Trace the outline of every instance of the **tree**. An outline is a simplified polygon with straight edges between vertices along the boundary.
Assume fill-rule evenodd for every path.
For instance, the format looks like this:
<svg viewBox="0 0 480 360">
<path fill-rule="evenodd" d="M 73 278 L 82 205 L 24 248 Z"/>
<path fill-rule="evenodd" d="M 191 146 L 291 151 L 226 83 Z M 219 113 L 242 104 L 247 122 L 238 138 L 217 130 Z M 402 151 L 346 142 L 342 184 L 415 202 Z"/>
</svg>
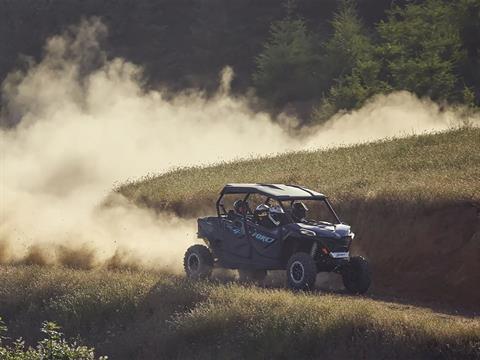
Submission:
<svg viewBox="0 0 480 360">
<path fill-rule="evenodd" d="M 480 2 L 477 0 L 461 0 L 455 5 L 459 8 L 458 15 L 458 22 L 460 30 L 460 34 L 462 45 L 466 52 L 465 61 L 461 63 L 459 71 L 460 75 L 466 86 L 464 94 L 464 100 L 467 104 L 474 105 L 480 105 L 480 17 Z M 467 99 L 470 95 L 470 101 Z"/>
<path fill-rule="evenodd" d="M 318 57 L 314 39 L 308 30 L 305 21 L 301 18 L 292 14 L 291 8 L 283 20 L 273 22 L 270 28 L 270 36 L 264 45 L 263 50 L 256 59 L 257 69 L 253 76 L 253 81 L 259 95 L 266 98 L 276 105 L 291 101 L 308 99 L 314 96 L 318 78 L 317 69 Z"/>
<path fill-rule="evenodd" d="M 362 105 L 364 101 L 376 93 L 388 90 L 388 86 L 380 80 L 381 63 L 376 55 L 376 47 L 357 13 L 355 2 L 350 0 L 346 0 L 341 3 L 339 11 L 335 14 L 332 22 L 333 34 L 324 46 L 325 52 L 321 62 L 324 75 L 323 83 L 330 85 L 326 95 L 322 100 L 320 104 L 314 111 L 312 119 L 316 122 L 323 122 L 340 110 L 349 110 Z"/>
<path fill-rule="evenodd" d="M 322 59 L 323 71 L 332 79 L 336 79 L 351 73 L 358 61 L 369 59 L 374 48 L 363 24 L 357 13 L 356 7 L 354 2 L 350 0 L 346 0 L 341 3 L 339 11 L 335 13 L 331 23 L 333 30 L 333 36 L 325 43 L 324 48 L 325 54 Z"/>
<path fill-rule="evenodd" d="M 387 80 L 394 89 L 410 90 L 420 96 L 427 96 L 435 100 L 462 101 L 465 87 L 457 74 L 459 64 L 464 61 L 466 53 L 462 47 L 459 27 L 456 18 L 456 6 L 450 2 L 439 0 L 428 0 L 423 3 L 415 4 L 410 4 L 402 8 L 395 6 L 390 10 L 388 20 L 380 23 L 377 28 L 381 39 L 380 53 L 384 59 L 387 76 Z"/>
</svg>

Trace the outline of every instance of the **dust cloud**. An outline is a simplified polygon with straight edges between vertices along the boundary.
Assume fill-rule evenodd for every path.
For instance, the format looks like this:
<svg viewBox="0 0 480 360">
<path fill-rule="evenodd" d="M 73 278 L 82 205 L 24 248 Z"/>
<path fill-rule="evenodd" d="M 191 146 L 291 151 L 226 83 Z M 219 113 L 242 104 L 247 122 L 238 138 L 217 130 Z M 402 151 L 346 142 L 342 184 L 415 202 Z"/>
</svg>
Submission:
<svg viewBox="0 0 480 360">
<path fill-rule="evenodd" d="M 359 111 L 336 115 L 323 126 L 303 131 L 293 135 L 279 124 L 291 119 L 281 113 L 282 121 L 276 121 L 269 114 L 252 110 L 245 99 L 229 93 L 233 70 L 228 67 L 220 74 L 218 94 L 207 98 L 201 91 L 189 90 L 173 95 L 164 89 L 148 90 L 143 86 L 141 68 L 121 58 L 109 59 L 100 45 L 108 30 L 98 19 L 89 19 L 46 42 L 43 59 L 37 63 L 32 61 L 25 70 L 12 72 L 2 84 L 3 124 L 18 119 L 16 128 L 0 130 L 1 176 L 0 261 L 45 264 L 60 263 L 75 267 L 113 266 L 139 264 L 180 270 L 183 252 L 195 239 L 195 223 L 138 208 L 119 197 L 110 208 L 100 207 L 101 202 L 116 184 L 152 173 L 160 173 L 173 167 L 205 164 L 245 157 L 303 149 L 344 145 L 383 138 L 444 130 L 462 123 L 456 110 L 440 110 L 439 106 L 427 100 L 421 100 L 406 92 L 376 97 Z M 469 120 L 478 123 L 478 117 Z"/>
</svg>

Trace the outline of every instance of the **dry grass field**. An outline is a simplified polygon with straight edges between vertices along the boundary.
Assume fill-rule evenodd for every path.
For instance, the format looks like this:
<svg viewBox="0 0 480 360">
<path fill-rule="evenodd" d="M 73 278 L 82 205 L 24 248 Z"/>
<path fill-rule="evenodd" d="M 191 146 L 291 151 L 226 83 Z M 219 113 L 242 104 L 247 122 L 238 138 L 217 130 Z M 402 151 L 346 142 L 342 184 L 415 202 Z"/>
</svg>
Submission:
<svg viewBox="0 0 480 360">
<path fill-rule="evenodd" d="M 31 342 L 41 336 L 38 330 L 42 321 L 49 320 L 59 323 L 68 337 L 80 337 L 83 343 L 96 347 L 96 354 L 109 355 L 111 359 L 143 359 L 152 358 L 205 359 L 286 358 L 309 359 L 313 358 L 334 359 L 357 358 L 380 359 L 477 359 L 480 355 L 480 322 L 475 319 L 440 314 L 424 308 L 372 300 L 367 298 L 330 294 L 297 294 L 284 290 L 243 286 L 233 283 L 191 282 L 182 277 L 153 272 L 129 271 L 79 270 L 30 266 L 5 267 L 0 270 L 0 308 L 9 328 L 11 337 L 22 336 Z"/>
</svg>

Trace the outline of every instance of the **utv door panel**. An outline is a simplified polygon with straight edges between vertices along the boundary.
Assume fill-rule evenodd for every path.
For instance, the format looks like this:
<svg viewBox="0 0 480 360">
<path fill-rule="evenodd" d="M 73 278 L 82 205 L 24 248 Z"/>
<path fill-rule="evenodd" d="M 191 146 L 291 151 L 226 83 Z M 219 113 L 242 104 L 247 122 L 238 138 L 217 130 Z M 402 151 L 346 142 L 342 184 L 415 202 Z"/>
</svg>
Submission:
<svg viewBox="0 0 480 360">
<path fill-rule="evenodd" d="M 251 246 L 249 242 L 246 234 L 245 227 L 243 220 L 239 220 L 231 221 L 233 220 L 223 219 L 222 222 L 222 232 L 223 234 L 222 249 L 227 256 L 235 258 L 238 257 L 247 259 L 251 257 Z M 229 259 L 224 259 L 228 262 L 230 262 Z M 235 261 L 234 259 L 231 260 Z"/>
<path fill-rule="evenodd" d="M 247 229 L 253 249 L 259 254 L 264 257 L 275 259 L 279 257 L 281 250 L 282 242 L 282 231 L 281 227 L 277 227 L 274 229 L 269 229 L 249 221 L 247 223 Z"/>
</svg>

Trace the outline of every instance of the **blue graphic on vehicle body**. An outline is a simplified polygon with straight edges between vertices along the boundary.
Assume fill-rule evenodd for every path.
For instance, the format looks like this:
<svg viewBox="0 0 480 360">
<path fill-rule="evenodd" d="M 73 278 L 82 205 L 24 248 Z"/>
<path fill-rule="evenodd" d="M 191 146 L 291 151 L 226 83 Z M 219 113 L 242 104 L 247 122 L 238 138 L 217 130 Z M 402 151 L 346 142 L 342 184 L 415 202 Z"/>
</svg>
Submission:
<svg viewBox="0 0 480 360">
<path fill-rule="evenodd" d="M 248 232 L 252 237 L 253 238 L 258 241 L 265 244 L 269 244 L 274 243 L 275 239 L 271 237 L 255 231 L 256 230 L 252 230 Z M 244 231 L 243 231 L 242 227 L 238 226 L 239 225 L 227 223 L 225 227 L 237 237 L 240 237 L 244 235 Z"/>
<path fill-rule="evenodd" d="M 266 235 L 253 231 L 251 234 L 252 237 L 257 240 L 265 244 L 270 244 L 274 242 L 275 240 L 275 239 Z"/>
</svg>

